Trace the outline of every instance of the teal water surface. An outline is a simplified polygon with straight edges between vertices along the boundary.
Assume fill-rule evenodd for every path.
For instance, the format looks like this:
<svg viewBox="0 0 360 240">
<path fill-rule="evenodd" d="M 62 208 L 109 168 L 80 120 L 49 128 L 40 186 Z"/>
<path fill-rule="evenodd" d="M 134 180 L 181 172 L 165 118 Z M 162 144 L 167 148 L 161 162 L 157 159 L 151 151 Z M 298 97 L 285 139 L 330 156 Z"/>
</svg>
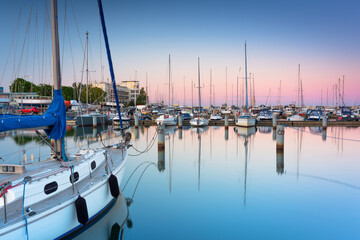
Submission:
<svg viewBox="0 0 360 240">
<path fill-rule="evenodd" d="M 360 205 L 360 160 L 359 156 L 360 140 L 360 128 L 330 127 L 324 133 L 321 128 L 285 128 L 284 152 L 276 150 L 276 136 L 271 127 L 263 127 L 245 130 L 232 127 L 227 131 L 222 127 L 209 127 L 201 130 L 187 128 L 182 130 L 174 128 L 166 129 L 165 151 L 158 153 L 156 127 L 143 127 L 139 129 L 130 128 L 132 135 L 134 148 L 130 148 L 125 174 L 121 184 L 123 195 L 131 203 L 127 210 L 120 204 L 115 205 L 112 211 L 87 231 L 104 232 L 103 239 L 108 239 L 114 223 L 124 224 L 123 239 L 360 239 Z M 41 146 L 33 139 L 25 143 L 12 136 L 3 137 L 2 153 L 12 150 L 21 150 L 28 147 L 45 154 L 47 146 Z M 68 133 L 67 144 L 73 148 L 85 147 L 94 135 L 93 130 L 81 137 L 77 137 L 81 131 L 77 130 L 72 134 Z M 129 212 L 127 224 L 120 217 L 128 210 Z M 89 239 L 89 234 L 85 234 L 78 237 Z M 95 240 L 101 238 L 97 235 L 93 235 Z M 107 136 L 113 136 L 112 129 Z M 38 155 L 34 153 L 35 161 Z"/>
</svg>

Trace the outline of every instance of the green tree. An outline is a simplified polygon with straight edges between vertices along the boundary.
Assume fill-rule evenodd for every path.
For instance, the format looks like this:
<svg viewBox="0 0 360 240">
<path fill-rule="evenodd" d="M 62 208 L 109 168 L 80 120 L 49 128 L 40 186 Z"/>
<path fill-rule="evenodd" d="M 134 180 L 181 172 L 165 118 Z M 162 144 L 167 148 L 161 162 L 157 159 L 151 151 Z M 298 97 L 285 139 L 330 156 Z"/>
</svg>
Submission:
<svg viewBox="0 0 360 240">
<path fill-rule="evenodd" d="M 38 89 L 38 95 L 41 96 L 52 96 L 52 89 L 53 89 L 51 85 L 47 84 L 39 84 Z"/>
<path fill-rule="evenodd" d="M 14 80 L 10 87 L 10 91 L 13 92 L 30 92 L 30 91 L 33 87 L 34 84 L 22 78 L 18 78 Z"/>
<path fill-rule="evenodd" d="M 62 91 L 64 99 L 70 101 L 68 100 L 72 100 L 74 99 L 73 94 L 74 96 L 74 89 L 72 87 L 68 86 L 62 86 Z"/>
<path fill-rule="evenodd" d="M 136 100 L 136 104 L 139 105 L 145 105 L 146 103 L 147 95 L 143 87 L 142 89 L 141 87 L 140 92 L 140 93 Z"/>
<path fill-rule="evenodd" d="M 127 107 L 131 106 L 135 106 L 135 104 L 133 100 L 132 100 L 128 103 Z"/>
<path fill-rule="evenodd" d="M 106 92 L 102 90 L 103 89 L 96 87 L 92 87 L 91 85 L 89 86 L 88 87 L 88 92 L 89 104 L 91 104 L 103 102 L 105 101 L 106 93 Z M 83 84 L 81 91 L 81 102 L 86 103 L 86 95 L 87 87 L 84 85 Z"/>
</svg>

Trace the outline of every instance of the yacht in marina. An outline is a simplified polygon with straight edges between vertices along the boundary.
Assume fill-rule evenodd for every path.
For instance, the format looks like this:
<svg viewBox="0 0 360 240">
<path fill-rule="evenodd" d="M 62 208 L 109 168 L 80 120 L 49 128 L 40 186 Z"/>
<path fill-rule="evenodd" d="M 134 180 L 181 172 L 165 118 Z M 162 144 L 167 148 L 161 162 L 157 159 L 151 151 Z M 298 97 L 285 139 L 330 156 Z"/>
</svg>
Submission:
<svg viewBox="0 0 360 240">
<path fill-rule="evenodd" d="M 119 184 L 124 173 L 124 168 L 127 157 L 127 151 L 131 138 L 131 134 L 123 130 L 118 138 L 117 148 L 114 152 L 110 144 L 100 148 L 82 150 L 70 155 L 65 149 L 66 116 L 64 100 L 61 89 L 60 63 L 58 29 L 57 0 L 50 0 L 53 56 L 53 65 L 54 97 L 47 111 L 43 115 L 30 116 L 0 115 L 0 132 L 10 131 L 18 129 L 35 129 L 38 136 L 53 152 L 46 161 L 41 161 L 35 164 L 28 164 L 24 161 L 17 164 L 9 163 L 6 158 L 0 165 L 0 213 L 0 239 L 49 239 L 72 238 L 73 234 L 86 229 L 90 222 L 95 222 L 114 206 L 120 194 Z M 101 0 L 98 0 L 99 10 L 109 61 L 109 68 L 111 72 L 114 94 L 117 94 L 109 47 L 107 40 Z M 37 130 L 44 129 L 52 144 Z"/>
<path fill-rule="evenodd" d="M 251 127 L 255 126 L 256 122 L 256 121 L 248 112 L 248 100 L 247 81 L 247 65 L 246 46 L 246 41 L 245 44 L 245 76 L 246 100 L 245 111 L 242 115 L 237 118 L 235 122 L 236 126 L 243 127 Z"/>
</svg>

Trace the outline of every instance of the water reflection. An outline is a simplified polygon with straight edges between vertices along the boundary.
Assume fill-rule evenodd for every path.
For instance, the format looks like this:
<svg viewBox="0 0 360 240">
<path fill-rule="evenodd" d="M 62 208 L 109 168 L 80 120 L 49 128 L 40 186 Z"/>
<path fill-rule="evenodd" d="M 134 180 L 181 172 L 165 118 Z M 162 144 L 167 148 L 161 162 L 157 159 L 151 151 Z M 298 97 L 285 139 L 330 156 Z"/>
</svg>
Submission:
<svg viewBox="0 0 360 240">
<path fill-rule="evenodd" d="M 270 126 L 259 126 L 258 128 L 260 133 L 271 133 L 272 131 L 272 127 Z"/>
<path fill-rule="evenodd" d="M 125 196 L 121 193 L 117 200 L 113 205 L 113 207 L 109 210 L 104 212 L 99 218 L 92 221 L 87 224 L 85 229 L 80 232 L 75 233 L 78 236 L 72 236 L 70 237 L 79 240 L 83 239 L 85 240 L 94 239 L 123 239 L 126 225 L 132 227 L 132 222 L 129 217 L 129 212 Z"/>
<path fill-rule="evenodd" d="M 283 174 L 284 172 L 284 150 L 282 149 L 276 149 L 276 172 L 279 174 Z"/>
<path fill-rule="evenodd" d="M 174 239 L 183 234 L 184 228 L 179 228 L 179 223 L 184 223 L 189 234 L 201 238 L 234 239 L 239 238 L 252 239 L 280 238 L 288 239 L 295 234 L 300 239 L 349 239 L 360 234 L 357 224 L 360 220 L 358 172 L 360 164 L 356 157 L 359 142 L 353 141 L 346 141 L 346 139 L 359 139 L 360 129 L 328 127 L 326 134 L 326 141 L 322 141 L 322 131 L 315 134 L 307 128 L 285 127 L 285 140 L 284 151 L 278 153 L 275 149 L 277 144 L 273 141 L 276 131 L 272 134 L 266 129 L 254 128 L 250 129 L 238 128 L 228 131 L 228 141 L 224 140 L 225 127 L 210 127 L 205 131 L 189 130 L 184 127 L 180 132 L 175 129 L 165 136 L 165 151 L 158 151 L 156 145 L 145 154 L 129 158 L 124 178 L 125 180 L 139 164 L 148 161 L 156 162 L 157 170 L 149 171 L 144 175 L 142 184 L 138 186 L 136 204 L 131 205 L 131 215 L 137 226 L 130 231 L 126 228 L 125 235 L 126 239 L 147 239 L 151 238 Z M 156 129 L 151 127 L 140 129 L 138 138 L 133 140 L 134 145 L 142 149 L 149 144 Z M 112 228 L 121 235 L 121 224 L 117 221 L 109 222 L 104 227 L 107 237 L 85 235 L 90 239 L 104 239 L 109 237 Z M 5 147 L 8 141 L 13 145 L 13 138 L 9 136 L 1 142 Z M 131 180 L 127 191 L 133 191 L 137 183 Z M 336 227 L 344 224 L 348 227 L 346 232 Z M 70 135 L 68 145 L 74 145 L 74 139 Z M 259 226 L 264 226 L 264 231 L 253 231 Z M 29 143 L 16 149 L 22 150 L 31 145 Z M 282 222 L 282 228 L 277 227 L 276 222 Z M 239 236 L 238 225 L 243 227 Z M 335 201 L 322 201 L 322 199 L 332 199 Z M 275 220 L 269 222 L 269 215 Z M 286 165 L 283 157 L 286 153 Z M 130 148 L 129 153 L 135 153 Z M 217 221 L 224 218 L 227 221 Z M 3 146 L 2 151 L 8 149 Z M 125 192 L 129 196 L 133 193 Z M 130 129 L 135 134 L 135 129 Z"/>
<path fill-rule="evenodd" d="M 255 134 L 257 130 L 257 128 L 255 127 L 235 127 L 234 130 L 238 135 L 244 137 L 248 137 Z"/>
</svg>

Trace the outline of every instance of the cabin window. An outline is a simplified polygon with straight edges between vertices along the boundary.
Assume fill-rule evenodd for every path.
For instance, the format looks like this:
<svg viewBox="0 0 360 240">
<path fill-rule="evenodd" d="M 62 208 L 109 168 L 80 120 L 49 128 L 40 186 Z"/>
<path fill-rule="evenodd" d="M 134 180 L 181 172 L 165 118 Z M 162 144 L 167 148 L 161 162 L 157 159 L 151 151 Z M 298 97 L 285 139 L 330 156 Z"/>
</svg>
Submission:
<svg viewBox="0 0 360 240">
<path fill-rule="evenodd" d="M 93 161 L 91 163 L 91 168 L 93 171 L 96 167 L 96 163 L 97 162 Z"/>
<path fill-rule="evenodd" d="M 15 167 L 13 166 L 8 166 L 8 172 L 13 172 L 11 173 L 15 172 Z"/>
<path fill-rule="evenodd" d="M 79 173 L 78 172 L 74 172 L 73 176 L 74 180 L 73 182 L 72 177 L 72 175 L 70 175 L 70 181 L 71 183 L 76 182 L 79 180 Z"/>
<path fill-rule="evenodd" d="M 54 181 L 54 182 L 49 183 L 45 185 L 44 190 L 45 194 L 47 194 L 47 195 L 52 193 L 56 191 L 58 189 L 58 185 L 57 182 Z"/>
<path fill-rule="evenodd" d="M 8 166 L 2 166 L 2 172 L 8 172 Z"/>
</svg>

